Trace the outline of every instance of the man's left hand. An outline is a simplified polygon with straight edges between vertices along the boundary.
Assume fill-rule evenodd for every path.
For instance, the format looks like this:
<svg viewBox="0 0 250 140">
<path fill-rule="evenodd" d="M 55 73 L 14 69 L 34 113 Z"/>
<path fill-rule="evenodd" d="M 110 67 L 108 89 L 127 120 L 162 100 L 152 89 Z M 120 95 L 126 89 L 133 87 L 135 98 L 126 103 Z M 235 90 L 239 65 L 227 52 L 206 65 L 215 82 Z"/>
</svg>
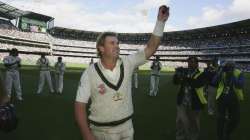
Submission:
<svg viewBox="0 0 250 140">
<path fill-rule="evenodd" d="M 167 5 L 164 5 L 160 6 L 158 14 L 158 19 L 159 21 L 163 21 L 164 22 L 168 20 L 169 14 L 169 7 L 165 6 Z"/>
</svg>

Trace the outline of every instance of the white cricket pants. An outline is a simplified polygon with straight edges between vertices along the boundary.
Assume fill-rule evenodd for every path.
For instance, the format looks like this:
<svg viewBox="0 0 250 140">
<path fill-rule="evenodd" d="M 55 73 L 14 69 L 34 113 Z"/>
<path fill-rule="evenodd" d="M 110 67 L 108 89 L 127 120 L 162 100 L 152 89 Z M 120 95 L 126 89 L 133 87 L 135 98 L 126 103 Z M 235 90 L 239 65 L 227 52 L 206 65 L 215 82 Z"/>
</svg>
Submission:
<svg viewBox="0 0 250 140">
<path fill-rule="evenodd" d="M 138 73 L 134 73 L 133 76 L 134 80 L 134 84 L 135 88 L 138 88 Z"/>
<path fill-rule="evenodd" d="M 47 81 L 50 89 L 50 93 L 51 91 L 53 94 L 54 91 L 51 79 L 50 71 L 40 71 L 40 75 L 39 80 L 38 91 L 37 92 L 39 95 L 42 91 L 45 81 L 46 78 Z"/>
<path fill-rule="evenodd" d="M 56 88 L 55 86 L 56 92 L 62 93 L 63 89 L 63 76 L 65 75 L 61 74 L 55 74 L 55 84 Z"/>
<path fill-rule="evenodd" d="M 91 130 L 96 139 L 97 140 L 133 140 L 134 131 L 132 121 L 131 119 L 126 122 L 120 125 L 116 126 L 103 127 L 95 126 L 91 124 L 90 125 Z"/>
<path fill-rule="evenodd" d="M 6 87 L 6 91 L 8 96 L 11 97 L 12 85 L 13 83 L 14 85 L 14 87 L 17 97 L 22 97 L 22 94 L 20 82 L 20 76 L 19 71 L 16 70 L 10 71 L 7 70 L 6 73 L 5 81 Z"/>
<path fill-rule="evenodd" d="M 159 88 L 159 83 L 160 77 L 155 75 L 151 75 L 150 80 L 150 91 L 149 95 L 152 96 L 156 96 Z"/>
</svg>

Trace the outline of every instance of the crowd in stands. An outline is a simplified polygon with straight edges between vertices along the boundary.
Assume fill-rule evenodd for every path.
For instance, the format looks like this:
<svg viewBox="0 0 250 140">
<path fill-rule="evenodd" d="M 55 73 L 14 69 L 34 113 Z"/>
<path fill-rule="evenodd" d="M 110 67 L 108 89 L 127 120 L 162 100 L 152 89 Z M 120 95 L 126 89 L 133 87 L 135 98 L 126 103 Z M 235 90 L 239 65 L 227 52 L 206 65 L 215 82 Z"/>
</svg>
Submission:
<svg viewBox="0 0 250 140">
<path fill-rule="evenodd" d="M 52 44 L 58 45 L 73 46 L 77 46 L 84 47 L 82 46 L 87 47 L 91 47 L 95 46 L 95 42 L 85 41 L 76 40 L 64 39 L 52 37 Z"/>
<path fill-rule="evenodd" d="M 18 48 L 19 51 L 32 52 L 46 52 L 46 53 L 50 52 L 50 49 L 46 48 L 37 47 L 23 46 L 10 44 L 2 43 L 0 44 L 2 49 L 11 50 L 13 48 Z"/>
<path fill-rule="evenodd" d="M 95 42 L 91 41 L 85 41 L 69 39 L 64 39 L 53 36 L 47 33 L 24 32 L 11 28 L 9 28 L 10 24 L 5 21 L 0 20 L 0 37 L 8 37 L 22 39 L 32 41 L 36 43 L 47 43 L 49 47 L 47 48 L 32 45 L 28 46 L 12 44 L 4 42 L 0 42 L 1 49 L 9 50 L 12 48 L 16 48 L 21 51 L 32 52 L 38 52 L 52 54 L 48 58 L 54 61 L 58 55 L 66 56 L 64 59 L 65 62 L 78 63 L 83 63 L 88 64 L 91 57 L 96 58 L 96 51 Z M 197 55 L 219 53 L 229 53 L 234 54 L 240 52 L 250 52 L 250 35 L 244 35 L 237 37 L 232 37 L 228 36 L 221 38 L 212 38 L 204 39 L 169 41 L 163 42 L 156 53 L 156 55 L 165 55 L 159 59 L 183 59 L 187 58 L 187 55 Z M 120 47 L 120 54 L 125 55 L 133 53 L 138 50 L 144 48 L 144 44 L 140 43 L 136 44 L 123 43 L 121 40 Z M 40 56 L 37 55 L 25 54 L 21 54 L 22 59 L 32 62 Z M 168 66 L 175 67 L 183 65 L 183 62 L 177 62 L 165 61 L 161 64 Z M 138 41 L 144 41 L 147 35 L 138 39 Z M 240 50 L 236 48 L 242 46 L 249 46 Z M 246 56 L 236 56 L 239 58 L 246 58 Z M 225 48 L 223 49 L 210 49 L 212 48 Z M 185 55 L 183 56 L 174 56 L 172 55 Z M 1 59 L 3 53 L 0 53 Z M 126 36 L 123 40 L 127 39 Z"/>
<path fill-rule="evenodd" d="M 250 72 L 250 65 L 248 64 L 239 64 L 241 63 L 238 64 L 235 66 L 245 72 Z"/>
<path fill-rule="evenodd" d="M 250 45 L 250 37 L 249 35 L 245 35 L 240 37 L 235 37 L 211 38 L 204 39 L 186 40 L 180 40 L 176 41 L 176 40 L 166 42 L 165 44 L 164 42 L 164 46 L 172 46 L 176 47 L 172 49 L 179 48 L 183 47 L 186 48 L 190 48 L 188 47 L 197 48 L 204 48 L 221 47 L 227 48 L 232 47 L 238 47 L 242 45 Z"/>
<path fill-rule="evenodd" d="M 14 38 L 22 39 L 27 40 L 39 42 L 43 42 L 47 43 L 49 42 L 49 38 L 48 37 L 45 33 L 29 32 L 25 32 L 17 30 L 12 29 L 0 28 L 0 35 L 2 36 L 6 36 Z"/>
</svg>

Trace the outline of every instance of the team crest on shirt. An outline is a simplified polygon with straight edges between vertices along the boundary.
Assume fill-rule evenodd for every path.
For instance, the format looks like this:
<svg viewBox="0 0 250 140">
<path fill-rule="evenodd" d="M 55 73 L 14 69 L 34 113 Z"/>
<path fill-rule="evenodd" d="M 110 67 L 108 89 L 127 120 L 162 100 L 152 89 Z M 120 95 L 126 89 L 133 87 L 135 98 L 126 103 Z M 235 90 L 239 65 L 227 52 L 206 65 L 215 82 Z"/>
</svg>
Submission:
<svg viewBox="0 0 250 140">
<path fill-rule="evenodd" d="M 105 94 L 106 88 L 105 90 L 105 85 L 104 84 L 100 84 L 98 87 L 98 91 L 101 95 Z"/>
</svg>

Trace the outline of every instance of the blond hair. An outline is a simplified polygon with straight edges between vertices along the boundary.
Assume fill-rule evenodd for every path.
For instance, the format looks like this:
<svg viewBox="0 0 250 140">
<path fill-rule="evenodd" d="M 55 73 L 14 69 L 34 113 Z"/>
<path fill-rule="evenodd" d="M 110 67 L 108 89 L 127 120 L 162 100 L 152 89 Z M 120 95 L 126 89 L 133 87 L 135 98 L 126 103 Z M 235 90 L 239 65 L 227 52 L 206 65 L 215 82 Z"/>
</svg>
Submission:
<svg viewBox="0 0 250 140">
<path fill-rule="evenodd" d="M 113 32 L 104 32 L 100 34 L 97 38 L 96 44 L 97 52 L 97 56 L 103 57 L 102 56 L 102 55 L 99 48 L 100 46 L 104 46 L 105 40 L 107 36 L 111 36 L 118 37 L 117 33 Z"/>
</svg>

